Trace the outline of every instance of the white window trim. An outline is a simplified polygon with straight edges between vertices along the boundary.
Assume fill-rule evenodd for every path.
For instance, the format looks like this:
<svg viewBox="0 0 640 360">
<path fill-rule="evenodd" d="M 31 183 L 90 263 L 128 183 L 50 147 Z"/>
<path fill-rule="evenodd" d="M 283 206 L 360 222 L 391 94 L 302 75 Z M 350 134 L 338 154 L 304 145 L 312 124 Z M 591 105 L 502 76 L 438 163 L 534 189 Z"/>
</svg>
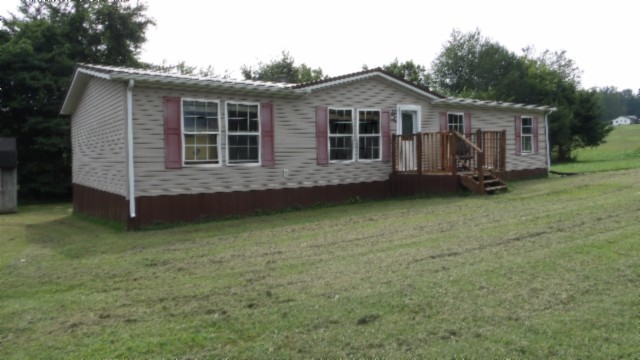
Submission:
<svg viewBox="0 0 640 360">
<path fill-rule="evenodd" d="M 461 124 L 462 128 L 462 132 L 459 133 L 462 135 L 464 135 L 464 113 L 462 112 L 447 112 L 447 121 L 446 125 L 447 127 L 447 131 L 449 131 L 450 130 L 449 115 L 454 115 L 461 116 L 462 118 L 462 122 Z"/>
<path fill-rule="evenodd" d="M 355 144 L 354 149 L 357 149 L 355 159 L 359 162 L 374 162 L 381 161 L 382 159 L 382 110 L 377 108 L 356 108 L 356 114 L 355 125 L 357 135 Z M 360 137 L 377 137 L 374 135 L 367 134 L 361 135 L 359 131 L 359 116 L 360 111 L 374 111 L 378 112 L 379 116 L 379 131 L 377 135 L 379 142 L 379 154 L 378 158 L 372 159 L 360 159 L 359 147 L 359 143 Z"/>
<path fill-rule="evenodd" d="M 521 136 L 520 143 L 521 141 L 520 148 L 520 153 L 524 155 L 534 154 L 535 145 L 534 143 L 533 124 L 533 116 L 521 116 L 520 127 L 520 138 Z M 524 125 L 524 118 L 532 120 L 531 121 L 531 134 L 527 134 L 525 135 L 523 131 Z M 531 138 L 531 150 L 525 151 L 524 148 L 524 141 L 525 137 Z"/>
<path fill-rule="evenodd" d="M 182 97 L 180 105 L 180 126 L 182 146 L 182 167 L 221 167 L 222 165 L 221 147 L 222 139 L 222 131 L 220 119 L 221 113 L 220 101 L 216 99 L 190 98 L 188 97 Z M 218 133 L 218 142 L 217 146 L 218 156 L 218 164 L 186 164 L 185 153 L 186 155 L 185 146 L 186 148 L 184 125 L 184 101 L 189 101 L 212 102 L 217 104 L 218 108 Z M 215 134 L 215 132 L 209 132 L 206 134 Z"/>
<path fill-rule="evenodd" d="M 354 108 L 342 107 L 327 107 L 327 144 L 329 163 L 349 163 L 356 162 L 356 153 L 355 134 L 357 133 L 357 129 L 354 126 L 354 118 L 356 117 L 354 113 L 355 112 Z M 345 134 L 336 134 L 332 135 L 330 129 L 330 125 L 329 116 L 331 110 L 350 110 L 352 115 L 351 117 L 352 129 L 351 137 L 352 145 L 352 156 L 351 160 L 331 160 L 331 143 L 330 141 L 331 137 L 345 137 Z"/>
<path fill-rule="evenodd" d="M 254 102 L 232 101 L 225 101 L 225 110 L 224 114 L 225 124 L 225 143 L 226 165 L 232 167 L 240 166 L 243 167 L 257 167 L 262 166 L 262 156 L 261 139 L 262 135 L 261 130 L 261 108 L 260 103 Z M 258 129 L 257 133 L 251 132 L 232 132 L 231 135 L 247 135 L 258 136 L 258 141 L 257 145 L 258 149 L 258 162 L 246 163 L 230 163 L 229 158 L 229 140 L 228 140 L 230 133 L 228 123 L 228 108 L 229 104 L 238 105 L 253 105 L 257 106 L 258 122 Z"/>
<path fill-rule="evenodd" d="M 417 105 L 409 104 L 397 104 L 396 131 L 396 135 L 402 135 L 402 111 L 415 111 L 417 115 L 415 122 L 416 132 L 421 132 L 421 124 L 422 120 L 421 110 L 421 106 Z"/>
</svg>

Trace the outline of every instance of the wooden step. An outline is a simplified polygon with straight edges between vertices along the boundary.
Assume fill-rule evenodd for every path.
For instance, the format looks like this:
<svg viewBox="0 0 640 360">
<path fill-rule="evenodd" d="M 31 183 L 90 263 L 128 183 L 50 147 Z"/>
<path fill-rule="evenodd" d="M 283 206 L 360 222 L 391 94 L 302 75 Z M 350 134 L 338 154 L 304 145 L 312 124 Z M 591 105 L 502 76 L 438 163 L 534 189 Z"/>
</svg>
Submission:
<svg viewBox="0 0 640 360">
<path fill-rule="evenodd" d="M 483 178 L 484 194 L 493 194 L 499 191 L 508 189 L 505 183 L 499 178 L 494 174 L 489 172 L 484 174 Z M 460 175 L 462 185 L 472 191 L 477 192 L 479 191 L 479 177 L 477 173 L 472 174 Z"/>
</svg>

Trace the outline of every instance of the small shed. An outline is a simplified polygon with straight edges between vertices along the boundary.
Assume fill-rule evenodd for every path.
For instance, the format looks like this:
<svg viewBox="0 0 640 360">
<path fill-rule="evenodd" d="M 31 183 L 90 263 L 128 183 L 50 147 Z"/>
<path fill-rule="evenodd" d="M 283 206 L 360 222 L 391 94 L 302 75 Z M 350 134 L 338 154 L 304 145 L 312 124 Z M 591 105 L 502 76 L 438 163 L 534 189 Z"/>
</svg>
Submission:
<svg viewBox="0 0 640 360">
<path fill-rule="evenodd" d="M 0 138 L 0 214 L 7 213 L 15 213 L 17 210 L 17 155 L 16 138 Z"/>
</svg>

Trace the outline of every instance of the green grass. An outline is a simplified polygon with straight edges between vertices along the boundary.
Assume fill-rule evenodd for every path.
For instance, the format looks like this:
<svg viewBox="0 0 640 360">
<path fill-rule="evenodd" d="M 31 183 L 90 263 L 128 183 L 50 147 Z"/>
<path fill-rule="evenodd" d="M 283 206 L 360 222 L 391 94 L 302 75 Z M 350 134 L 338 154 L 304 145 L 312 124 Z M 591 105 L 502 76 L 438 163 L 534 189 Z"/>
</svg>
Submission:
<svg viewBox="0 0 640 360">
<path fill-rule="evenodd" d="M 628 126 L 617 126 L 608 136 L 605 144 L 595 148 L 590 148 L 580 149 L 575 152 L 577 161 L 568 163 L 554 164 L 552 170 L 564 172 L 572 172 L 585 173 L 640 168 L 640 125 L 630 125 Z"/>
<path fill-rule="evenodd" d="M 343 358 L 347 357 L 416 358 L 480 357 L 485 358 L 638 358 L 640 323 L 640 221 L 640 169 L 510 183 L 510 192 L 495 196 L 444 197 L 388 200 L 137 232 L 125 232 L 71 215 L 69 204 L 22 206 L 19 214 L 0 216 L 0 358 L 266 358 Z"/>
</svg>

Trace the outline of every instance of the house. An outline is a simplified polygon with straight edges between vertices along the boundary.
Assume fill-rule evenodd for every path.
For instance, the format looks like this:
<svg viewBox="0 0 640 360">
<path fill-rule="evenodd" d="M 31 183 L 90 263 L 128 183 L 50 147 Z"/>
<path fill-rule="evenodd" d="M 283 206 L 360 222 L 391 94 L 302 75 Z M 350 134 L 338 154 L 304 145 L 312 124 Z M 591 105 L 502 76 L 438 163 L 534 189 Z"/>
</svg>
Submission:
<svg viewBox="0 0 640 360">
<path fill-rule="evenodd" d="M 615 119 L 611 120 L 611 124 L 614 126 L 624 125 L 637 124 L 638 124 L 638 119 L 636 116 L 630 115 L 626 115 L 628 116 L 620 116 Z"/>
<path fill-rule="evenodd" d="M 349 200 L 433 192 L 456 192 L 465 187 L 478 192 L 492 191 L 503 186 L 502 180 L 546 175 L 549 167 L 547 131 L 547 115 L 555 109 L 549 107 L 444 97 L 379 69 L 373 69 L 305 84 L 288 84 L 196 77 L 117 67 L 81 64 L 76 69 L 60 114 L 71 116 L 73 200 L 74 211 L 117 221 L 132 227 L 161 222 L 189 221 Z"/>
</svg>

